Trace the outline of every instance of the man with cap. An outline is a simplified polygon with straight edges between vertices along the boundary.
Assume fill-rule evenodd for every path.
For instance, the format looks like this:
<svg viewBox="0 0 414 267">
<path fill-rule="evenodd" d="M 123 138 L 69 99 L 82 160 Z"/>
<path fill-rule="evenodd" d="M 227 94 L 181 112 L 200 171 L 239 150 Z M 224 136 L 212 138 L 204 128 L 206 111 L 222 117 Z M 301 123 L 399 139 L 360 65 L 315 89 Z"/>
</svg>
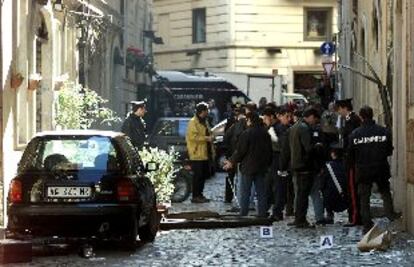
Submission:
<svg viewBox="0 0 414 267">
<path fill-rule="evenodd" d="M 201 102 L 196 105 L 196 114 L 189 122 L 186 135 L 186 140 L 188 153 L 194 175 L 193 177 L 192 198 L 192 203 L 202 203 L 209 202 L 209 200 L 203 196 L 203 192 L 205 181 L 210 175 L 210 163 L 214 157 L 214 152 L 212 144 L 212 137 L 207 117 L 209 113 L 208 104 L 204 102 Z"/>
<path fill-rule="evenodd" d="M 361 224 L 360 215 L 358 193 L 357 185 L 355 181 L 355 172 L 354 163 L 352 159 L 346 153 L 344 158 L 345 162 L 345 167 L 347 172 L 348 182 L 349 210 L 348 208 L 349 223 L 344 226 L 352 226 L 356 225 Z M 346 99 L 342 100 L 338 100 L 335 102 L 337 109 L 338 113 L 344 121 L 344 124 L 342 128 L 342 137 L 343 147 L 346 152 L 349 145 L 349 137 L 352 132 L 361 125 L 361 119 L 353 112 L 352 99 Z"/>
<path fill-rule="evenodd" d="M 147 111 L 146 109 L 146 105 L 145 101 L 131 101 L 132 107 L 132 112 L 129 113 L 122 126 L 121 131 L 126 134 L 130 138 L 133 145 L 139 150 L 143 147 L 146 140 L 146 126 L 145 122 L 143 118 Z"/>
</svg>

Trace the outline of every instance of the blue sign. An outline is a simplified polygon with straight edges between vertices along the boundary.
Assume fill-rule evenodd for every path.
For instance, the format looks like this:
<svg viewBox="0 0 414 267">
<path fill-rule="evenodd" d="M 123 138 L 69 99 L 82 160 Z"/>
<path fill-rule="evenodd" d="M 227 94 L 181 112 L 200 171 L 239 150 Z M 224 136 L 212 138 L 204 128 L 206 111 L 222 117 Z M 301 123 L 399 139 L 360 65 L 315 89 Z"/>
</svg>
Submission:
<svg viewBox="0 0 414 267">
<path fill-rule="evenodd" d="M 331 54 L 335 53 L 336 48 L 334 44 L 331 42 L 325 42 L 321 45 L 320 50 L 323 53 L 321 54 L 329 55 L 333 55 Z"/>
</svg>

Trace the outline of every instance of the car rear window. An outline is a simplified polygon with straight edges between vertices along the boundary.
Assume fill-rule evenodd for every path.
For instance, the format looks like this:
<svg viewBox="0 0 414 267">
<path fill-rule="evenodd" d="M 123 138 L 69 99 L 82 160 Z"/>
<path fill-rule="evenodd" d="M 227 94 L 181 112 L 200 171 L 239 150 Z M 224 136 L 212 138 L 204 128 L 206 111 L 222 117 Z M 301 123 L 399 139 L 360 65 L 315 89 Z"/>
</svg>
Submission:
<svg viewBox="0 0 414 267">
<path fill-rule="evenodd" d="M 112 143 L 110 138 L 102 136 L 54 136 L 50 137 L 36 139 L 30 146 L 30 154 L 35 154 L 36 157 L 27 156 L 26 151 L 19 165 L 24 166 L 24 170 L 19 171 L 29 170 L 53 172 L 54 171 L 77 171 L 80 175 L 82 171 L 94 171 L 105 172 L 117 170 L 120 168 L 118 160 L 117 152 Z"/>
</svg>

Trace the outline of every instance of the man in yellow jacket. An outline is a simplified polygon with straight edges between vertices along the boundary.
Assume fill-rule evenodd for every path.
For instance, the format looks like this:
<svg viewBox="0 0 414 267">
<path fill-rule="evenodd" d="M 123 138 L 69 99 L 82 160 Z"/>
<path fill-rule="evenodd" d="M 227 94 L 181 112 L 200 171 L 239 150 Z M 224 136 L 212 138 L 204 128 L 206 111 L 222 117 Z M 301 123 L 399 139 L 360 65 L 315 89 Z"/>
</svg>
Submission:
<svg viewBox="0 0 414 267">
<path fill-rule="evenodd" d="M 196 114 L 189 122 L 186 135 L 186 140 L 188 153 L 194 175 L 192 186 L 192 203 L 202 203 L 209 202 L 209 200 L 203 196 L 203 192 L 205 181 L 210 175 L 210 167 L 209 163 L 213 157 L 213 153 L 212 138 L 208 121 L 208 104 L 204 102 L 201 102 L 196 105 Z"/>
</svg>

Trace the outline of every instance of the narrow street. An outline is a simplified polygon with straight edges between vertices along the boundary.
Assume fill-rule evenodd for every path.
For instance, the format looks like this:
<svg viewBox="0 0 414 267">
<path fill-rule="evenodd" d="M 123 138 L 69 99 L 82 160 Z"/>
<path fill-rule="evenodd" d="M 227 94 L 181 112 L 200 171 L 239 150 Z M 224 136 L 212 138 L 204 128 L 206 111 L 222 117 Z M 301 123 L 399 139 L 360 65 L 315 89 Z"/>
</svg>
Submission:
<svg viewBox="0 0 414 267">
<path fill-rule="evenodd" d="M 79 257 L 75 251 L 38 251 L 39 256 L 35 256 L 32 263 L 6 266 L 148 266 L 411 266 L 414 261 L 414 238 L 407 234 L 399 232 L 393 232 L 393 243 L 390 250 L 386 252 L 376 252 L 362 253 L 358 251 L 356 244 L 362 236 L 360 228 L 346 228 L 341 225 L 346 221 L 346 213 L 336 216 L 335 225 L 306 230 L 290 228 L 285 224 L 292 218 L 273 224 L 273 238 L 260 238 L 258 226 L 230 229 L 198 230 L 199 229 L 163 231 L 159 233 L 154 243 L 146 244 L 138 248 L 136 252 L 132 254 L 108 247 L 96 249 L 94 258 L 86 259 Z M 226 212 L 231 206 L 223 203 L 224 174 L 219 174 L 206 183 L 206 196 L 212 198 L 212 203 L 202 204 L 191 204 L 189 200 L 180 204 L 174 204 L 169 212 L 206 210 L 217 211 L 221 213 Z M 334 245 L 332 249 L 320 250 L 320 235 L 334 235 Z M 372 205 L 382 205 L 380 200 L 373 198 Z"/>
</svg>

